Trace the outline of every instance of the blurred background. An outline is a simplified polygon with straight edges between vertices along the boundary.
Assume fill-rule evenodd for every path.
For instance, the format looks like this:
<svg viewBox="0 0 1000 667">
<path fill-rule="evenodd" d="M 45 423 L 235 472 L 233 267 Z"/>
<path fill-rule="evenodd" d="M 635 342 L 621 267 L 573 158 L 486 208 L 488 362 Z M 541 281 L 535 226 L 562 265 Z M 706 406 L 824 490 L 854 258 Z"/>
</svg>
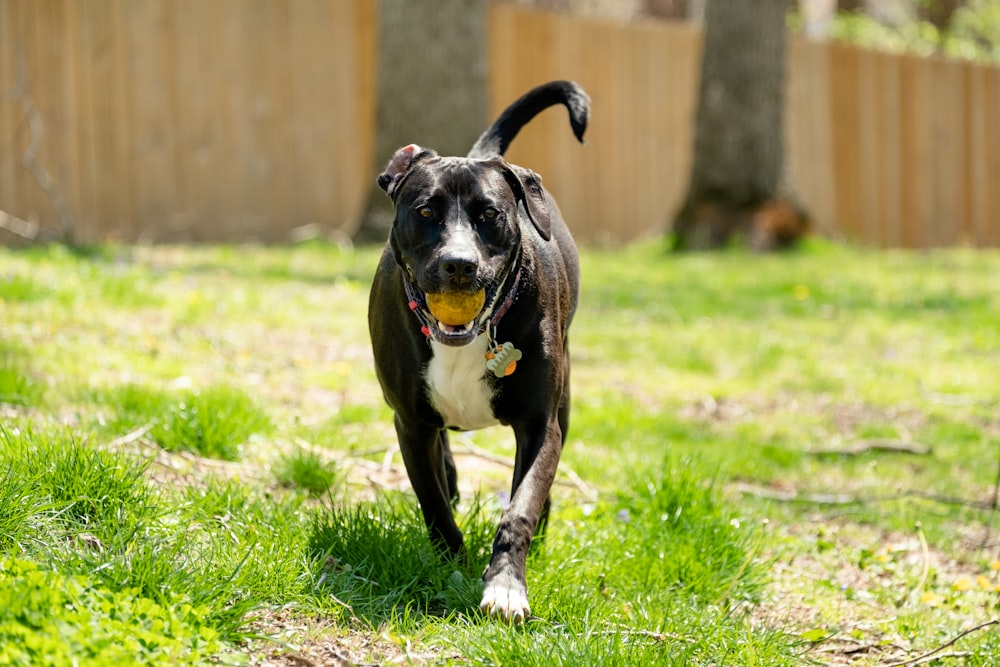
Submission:
<svg viewBox="0 0 1000 667">
<path fill-rule="evenodd" d="M 586 243 L 619 244 L 668 232 L 691 180 L 706 0 L 524 0 L 520 2 L 364 0 L 0 0 L 0 244 L 50 239 L 74 242 L 290 242 L 312 238 L 340 241 L 385 237 L 384 205 L 373 181 L 396 147 L 412 141 L 461 155 L 498 112 L 532 86 L 557 77 L 578 81 L 592 97 L 592 121 L 584 148 L 573 140 L 563 109 L 549 109 L 524 130 L 507 157 L 540 173 L 557 198 L 577 238 Z M 881 247 L 1000 246 L 1000 3 L 996 0 L 782 1 L 788 37 L 780 97 L 785 178 L 819 233 Z"/>
</svg>

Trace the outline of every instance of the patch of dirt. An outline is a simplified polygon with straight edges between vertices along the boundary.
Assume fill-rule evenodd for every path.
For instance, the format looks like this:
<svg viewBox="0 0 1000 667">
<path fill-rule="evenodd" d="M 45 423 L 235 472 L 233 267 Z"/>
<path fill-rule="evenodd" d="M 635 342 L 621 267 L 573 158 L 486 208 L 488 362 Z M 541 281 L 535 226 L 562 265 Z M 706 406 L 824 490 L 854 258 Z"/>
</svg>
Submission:
<svg viewBox="0 0 1000 667">
<path fill-rule="evenodd" d="M 799 395 L 789 394 L 771 395 L 742 395 L 738 398 L 708 396 L 686 404 L 679 410 L 679 415 L 683 418 L 695 421 L 725 425 L 757 421 L 779 412 L 792 413 L 801 418 L 817 416 L 830 417 L 830 430 L 837 435 L 837 439 L 846 439 L 863 427 L 872 424 L 888 424 L 895 429 L 900 439 L 907 440 L 912 432 L 919 430 L 926 423 L 926 415 L 919 410 L 894 407 L 876 407 L 863 402 L 837 403 L 827 396 L 818 396 L 815 400 L 803 401 Z"/>
<path fill-rule="evenodd" d="M 817 522 L 768 526 L 783 538 L 811 546 L 791 553 L 773 554 L 772 576 L 762 603 L 753 612 L 754 623 L 783 630 L 803 637 L 803 657 L 825 665 L 852 666 L 884 665 L 916 659 L 946 643 L 946 638 L 995 618 L 1000 604 L 1000 566 L 996 561 L 984 567 L 982 558 L 957 559 L 927 543 L 919 529 L 912 534 L 885 531 L 839 519 L 817 518 Z M 906 634 L 899 619 L 918 614 L 934 614 L 938 623 L 923 622 L 917 626 L 937 630 L 939 638 Z"/>
<path fill-rule="evenodd" d="M 417 651 L 406 639 L 391 637 L 386 630 L 363 627 L 356 621 L 352 624 L 360 627 L 342 627 L 323 617 L 301 617 L 287 610 L 265 611 L 250 624 L 249 631 L 257 636 L 272 638 L 268 640 L 257 639 L 244 647 L 253 667 L 360 667 L 388 665 L 419 665 L 436 663 L 448 657 L 439 650 L 422 649 Z"/>
<path fill-rule="evenodd" d="M 122 448 L 152 460 L 149 474 L 155 483 L 166 486 L 203 486 L 210 477 L 237 478 L 245 482 L 255 481 L 263 486 L 272 486 L 275 482 L 270 468 L 282 454 L 296 448 L 304 449 L 335 465 L 341 479 L 346 483 L 346 495 L 353 501 L 373 499 L 379 491 L 411 492 L 408 477 L 396 444 L 361 452 L 348 452 L 320 447 L 299 439 L 291 443 L 249 443 L 254 450 L 254 455 L 246 455 L 238 461 L 225 461 L 202 457 L 186 451 L 167 452 L 146 437 L 143 428 L 107 444 L 108 448 Z M 510 487 L 514 464 L 513 457 L 495 453 L 475 445 L 463 433 L 452 436 L 452 449 L 459 475 L 459 487 L 462 498 L 468 499 L 477 495 L 502 503 Z M 584 482 L 568 465 L 561 465 L 554 484 L 562 495 L 592 501 L 597 498 L 597 491 Z M 393 439 L 392 434 L 386 434 L 382 441 Z"/>
</svg>

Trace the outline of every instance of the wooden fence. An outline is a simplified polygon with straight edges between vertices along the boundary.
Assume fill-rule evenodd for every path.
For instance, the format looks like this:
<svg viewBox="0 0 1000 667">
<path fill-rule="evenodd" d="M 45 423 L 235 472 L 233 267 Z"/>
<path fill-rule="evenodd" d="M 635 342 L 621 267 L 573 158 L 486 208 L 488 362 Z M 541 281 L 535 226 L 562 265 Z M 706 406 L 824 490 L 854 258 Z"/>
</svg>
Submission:
<svg viewBox="0 0 1000 667">
<path fill-rule="evenodd" d="M 28 95 L 36 107 L 42 133 L 37 160 L 61 189 L 74 220 L 77 241 L 117 239 L 129 241 L 287 240 L 291 229 L 310 224 L 350 229 L 360 212 L 373 173 L 375 3 L 369 0 L 89 0 L 0 0 L 0 96 Z M 50 227 L 59 226 L 51 198 L 19 162 L 32 137 L 22 107 L 10 101 L 0 103 L 0 209 L 24 219 L 37 215 Z"/>
<path fill-rule="evenodd" d="M 820 230 L 866 244 L 895 247 L 928 247 L 959 244 L 1000 247 L 1000 67 L 879 53 L 843 45 L 792 38 L 789 50 L 786 107 L 786 148 L 791 182 Z M 553 77 L 574 78 L 588 90 L 593 100 L 593 120 L 586 149 L 576 146 L 560 112 L 550 111 L 513 144 L 510 157 L 539 171 L 558 198 L 570 224 L 590 238 L 629 239 L 664 231 L 687 189 L 701 52 L 701 32 L 691 25 L 650 21 L 619 25 L 499 6 L 492 13 L 490 62 L 495 110 L 533 84 Z"/>
<path fill-rule="evenodd" d="M 372 179 L 385 156 L 374 156 L 374 77 L 377 24 L 374 0 L 0 0 L 0 211 L 57 228 L 60 216 L 52 197 L 22 163 L 25 151 L 38 145 L 33 167 L 43 166 L 64 200 L 79 241 L 287 240 L 294 229 L 307 225 L 350 233 L 357 221 Z M 791 40 L 786 125 L 791 181 L 821 229 L 865 244 L 922 248 L 960 243 L 1000 247 L 1000 68 L 882 54 L 840 45 Z M 694 26 L 648 21 L 621 25 L 496 4 L 490 9 L 489 46 L 490 97 L 495 112 L 534 84 L 552 78 L 572 78 L 583 84 L 593 98 L 593 114 L 585 148 L 575 143 L 562 110 L 545 111 L 516 141 L 508 157 L 541 173 L 581 240 L 622 242 L 664 231 L 687 186 L 702 37 Z"/>
</svg>

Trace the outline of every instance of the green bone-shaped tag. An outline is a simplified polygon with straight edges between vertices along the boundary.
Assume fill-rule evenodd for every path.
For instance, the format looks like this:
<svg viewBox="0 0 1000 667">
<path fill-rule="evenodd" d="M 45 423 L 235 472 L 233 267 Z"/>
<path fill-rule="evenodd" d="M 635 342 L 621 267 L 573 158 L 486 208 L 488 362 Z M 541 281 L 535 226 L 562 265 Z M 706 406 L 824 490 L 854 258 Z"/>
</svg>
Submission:
<svg viewBox="0 0 1000 667">
<path fill-rule="evenodd" d="M 512 343 L 507 342 L 502 344 L 495 344 L 486 354 L 486 368 L 493 373 L 496 377 L 501 378 L 511 375 L 516 369 L 517 363 L 522 357 L 522 352 L 515 347 Z"/>
</svg>

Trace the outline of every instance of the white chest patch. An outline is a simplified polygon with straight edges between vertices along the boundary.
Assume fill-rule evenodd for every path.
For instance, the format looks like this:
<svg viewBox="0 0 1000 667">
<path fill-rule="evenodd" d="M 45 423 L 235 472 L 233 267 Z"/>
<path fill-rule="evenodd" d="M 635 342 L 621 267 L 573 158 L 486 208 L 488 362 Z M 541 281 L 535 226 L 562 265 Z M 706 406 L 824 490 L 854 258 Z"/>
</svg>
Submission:
<svg viewBox="0 0 1000 667">
<path fill-rule="evenodd" d="M 469 345 L 462 347 L 452 347 L 431 341 L 432 357 L 427 366 L 425 377 L 431 402 L 445 420 L 446 426 L 466 430 L 474 430 L 498 424 L 491 405 L 492 391 L 486 380 L 485 355 L 488 345 L 486 334 L 481 334 Z"/>
</svg>

